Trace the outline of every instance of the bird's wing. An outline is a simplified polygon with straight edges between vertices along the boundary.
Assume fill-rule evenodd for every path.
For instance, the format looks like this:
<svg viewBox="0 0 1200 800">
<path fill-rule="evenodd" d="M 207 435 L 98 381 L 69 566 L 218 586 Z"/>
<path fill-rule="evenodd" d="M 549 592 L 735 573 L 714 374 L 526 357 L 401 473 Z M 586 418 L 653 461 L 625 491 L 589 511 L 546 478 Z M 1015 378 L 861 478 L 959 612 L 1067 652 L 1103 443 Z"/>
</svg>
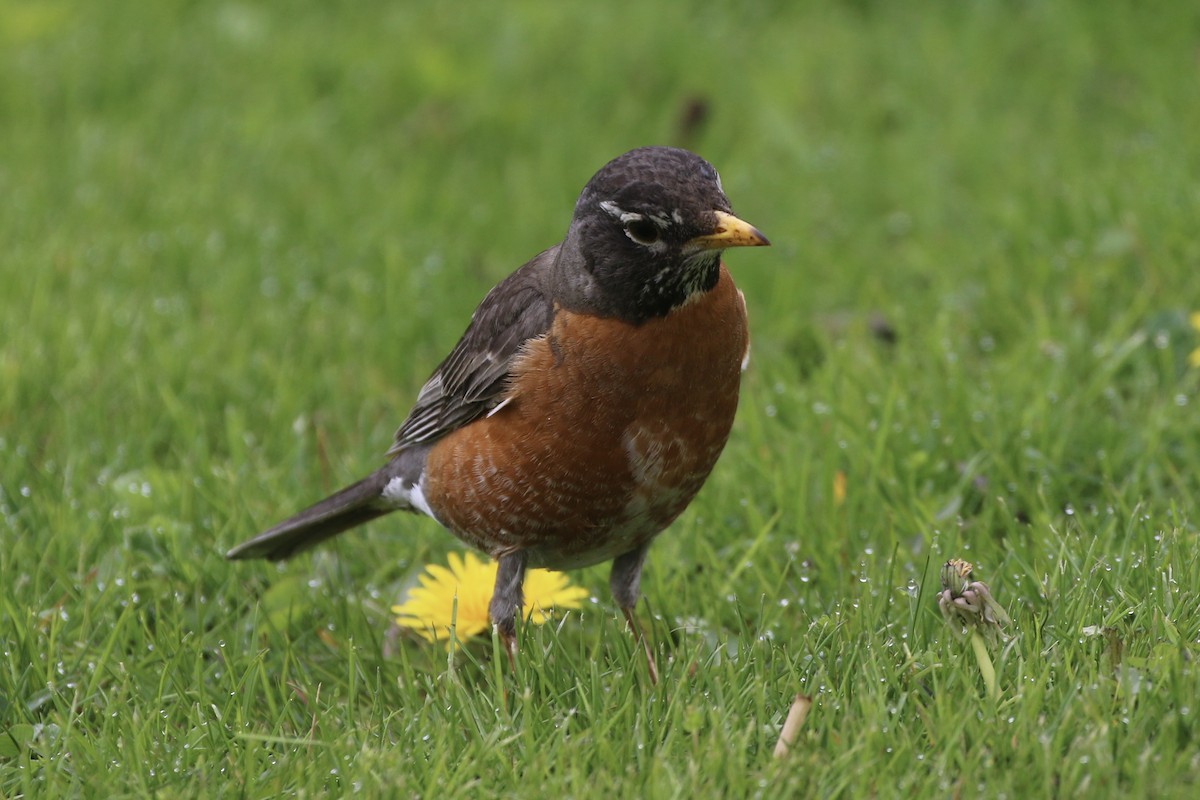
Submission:
<svg viewBox="0 0 1200 800">
<path fill-rule="evenodd" d="M 414 407 L 396 433 L 390 455 L 412 445 L 437 439 L 489 413 L 504 400 L 512 362 L 526 342 L 549 331 L 554 311 L 553 302 L 546 292 L 546 276 L 557 254 L 557 245 L 539 254 L 494 287 L 476 309 L 463 336 L 421 389 Z"/>
</svg>

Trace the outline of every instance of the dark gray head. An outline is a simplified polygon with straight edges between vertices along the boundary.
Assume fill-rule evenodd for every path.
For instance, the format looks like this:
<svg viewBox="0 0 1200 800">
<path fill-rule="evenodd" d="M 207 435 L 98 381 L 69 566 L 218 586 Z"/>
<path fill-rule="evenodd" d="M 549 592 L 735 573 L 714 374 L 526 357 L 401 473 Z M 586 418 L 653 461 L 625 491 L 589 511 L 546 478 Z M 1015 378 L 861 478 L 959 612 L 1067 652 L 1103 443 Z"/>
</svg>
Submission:
<svg viewBox="0 0 1200 800">
<path fill-rule="evenodd" d="M 733 216 L 716 170 L 699 156 L 682 149 L 655 146 L 632 150 L 604 165 L 586 185 L 576 204 L 573 219 L 556 265 L 561 297 L 572 306 L 638 323 L 667 313 L 696 295 L 712 289 L 717 280 L 721 251 L 728 247 L 769 244 L 759 231 Z"/>
</svg>

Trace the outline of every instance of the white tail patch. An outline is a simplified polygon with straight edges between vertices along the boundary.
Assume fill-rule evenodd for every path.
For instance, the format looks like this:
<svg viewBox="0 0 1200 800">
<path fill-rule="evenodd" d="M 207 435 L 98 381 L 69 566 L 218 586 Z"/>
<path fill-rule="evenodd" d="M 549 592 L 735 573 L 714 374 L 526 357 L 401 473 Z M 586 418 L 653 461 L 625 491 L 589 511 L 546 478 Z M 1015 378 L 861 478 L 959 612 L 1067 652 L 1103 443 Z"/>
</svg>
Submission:
<svg viewBox="0 0 1200 800">
<path fill-rule="evenodd" d="M 431 509 L 419 484 L 412 484 L 399 477 L 394 477 L 384 487 L 381 493 L 381 497 L 390 507 L 398 510 L 405 509 L 414 509 L 432 518 L 437 518 Z"/>
</svg>

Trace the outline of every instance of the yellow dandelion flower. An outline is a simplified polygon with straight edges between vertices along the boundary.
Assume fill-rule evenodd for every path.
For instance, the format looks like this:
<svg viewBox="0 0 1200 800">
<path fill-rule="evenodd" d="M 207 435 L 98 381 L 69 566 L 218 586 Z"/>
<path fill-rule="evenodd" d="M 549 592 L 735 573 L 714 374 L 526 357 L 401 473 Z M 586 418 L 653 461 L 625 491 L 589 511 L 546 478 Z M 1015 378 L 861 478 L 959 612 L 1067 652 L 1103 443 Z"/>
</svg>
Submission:
<svg viewBox="0 0 1200 800">
<path fill-rule="evenodd" d="M 1191 367 L 1200 368 L 1200 346 L 1189 354 L 1188 358 L 1188 362 Z M 1196 312 L 1192 312 L 1189 316 L 1189 322 L 1192 328 L 1200 334 L 1200 311 Z"/>
<path fill-rule="evenodd" d="M 430 642 L 447 639 L 453 623 L 457 639 L 463 641 L 489 630 L 488 606 L 493 590 L 498 564 L 494 561 L 483 561 L 472 552 L 462 554 L 450 553 L 448 567 L 434 564 L 428 565 L 418 579 L 420 585 L 410 590 L 404 602 L 391 608 L 399 625 L 411 629 Z M 584 588 L 571 586 L 566 574 L 535 568 L 527 572 L 523 588 L 525 617 L 538 624 L 545 622 L 553 608 L 577 609 L 588 594 Z"/>
</svg>

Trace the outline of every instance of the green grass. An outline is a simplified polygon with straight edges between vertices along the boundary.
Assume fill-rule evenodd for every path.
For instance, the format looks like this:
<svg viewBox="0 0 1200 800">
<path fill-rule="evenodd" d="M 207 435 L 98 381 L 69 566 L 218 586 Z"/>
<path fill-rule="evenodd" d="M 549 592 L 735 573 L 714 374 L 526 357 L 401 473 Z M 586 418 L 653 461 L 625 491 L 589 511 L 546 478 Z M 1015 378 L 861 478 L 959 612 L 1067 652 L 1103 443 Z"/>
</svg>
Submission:
<svg viewBox="0 0 1200 800">
<path fill-rule="evenodd" d="M 1194 796 L 1200 779 L 1200 540 L 1200 371 L 1185 364 L 1198 341 L 1185 316 L 1200 307 L 1199 11 L 1179 2 L 1148 12 L 1132 3 L 999 2 L 790 4 L 458 4 L 108 2 L 0 0 L 0 674 L 0 797 L 361 796 Z M 527 632 L 515 675 L 479 640 L 457 658 L 389 628 L 389 610 L 421 568 L 457 545 L 427 519 L 391 517 L 285 566 L 225 562 L 224 549 L 377 464 L 420 385 L 492 283 L 563 234 L 577 190 L 606 158 L 645 143 L 685 144 L 718 165 L 736 211 L 772 237 L 774 248 L 729 257 L 750 309 L 755 354 L 731 444 L 699 499 L 652 550 L 643 587 L 664 680 L 653 688 L 608 596 L 603 567 L 572 575 L 598 598 L 585 613 Z M 941 562 L 966 557 L 1013 618 L 1010 642 L 993 650 L 1001 697 L 989 701 L 969 647 L 950 636 L 933 601 Z M 794 694 L 816 701 L 787 759 L 771 754 Z"/>
</svg>

